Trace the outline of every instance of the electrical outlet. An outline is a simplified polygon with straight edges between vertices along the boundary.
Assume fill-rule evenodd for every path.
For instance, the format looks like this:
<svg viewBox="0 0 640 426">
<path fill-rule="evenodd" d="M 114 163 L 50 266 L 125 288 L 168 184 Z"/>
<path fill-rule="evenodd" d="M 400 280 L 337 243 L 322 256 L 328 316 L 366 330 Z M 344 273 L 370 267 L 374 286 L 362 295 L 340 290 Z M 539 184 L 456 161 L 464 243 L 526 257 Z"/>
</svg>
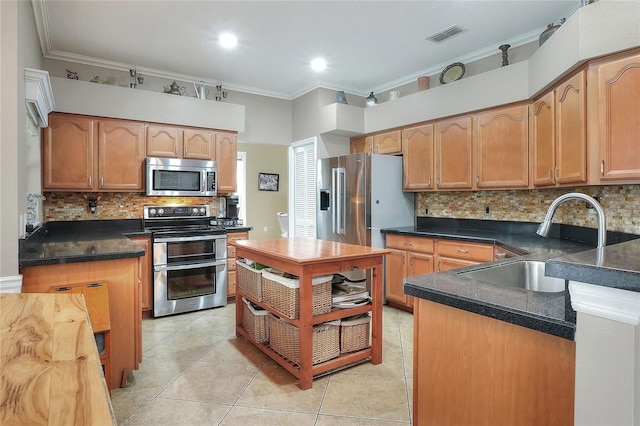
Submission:
<svg viewBox="0 0 640 426">
<path fill-rule="evenodd" d="M 428 215 L 428 208 L 425 208 L 425 215 Z"/>
<path fill-rule="evenodd" d="M 264 232 L 268 232 L 268 228 L 266 225 L 264 228 Z"/>
<path fill-rule="evenodd" d="M 485 213 L 488 214 L 490 213 L 490 208 L 491 207 L 487 206 L 485 208 Z"/>
<path fill-rule="evenodd" d="M 595 208 L 590 204 L 585 202 L 587 210 L 588 209 L 592 210 Z M 600 203 L 600 197 L 598 196 L 593 196 L 594 199 L 599 203 Z"/>
</svg>

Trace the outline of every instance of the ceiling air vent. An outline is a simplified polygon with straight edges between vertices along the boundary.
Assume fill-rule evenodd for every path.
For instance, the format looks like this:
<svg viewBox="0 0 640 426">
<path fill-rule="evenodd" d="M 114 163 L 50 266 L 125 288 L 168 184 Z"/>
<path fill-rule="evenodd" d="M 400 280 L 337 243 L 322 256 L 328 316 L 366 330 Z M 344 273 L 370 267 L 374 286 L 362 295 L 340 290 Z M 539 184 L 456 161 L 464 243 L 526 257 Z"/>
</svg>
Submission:
<svg viewBox="0 0 640 426">
<path fill-rule="evenodd" d="M 426 39 L 436 43 L 439 43 L 463 32 L 468 31 L 466 29 L 456 25 L 454 25 L 427 37 Z"/>
</svg>

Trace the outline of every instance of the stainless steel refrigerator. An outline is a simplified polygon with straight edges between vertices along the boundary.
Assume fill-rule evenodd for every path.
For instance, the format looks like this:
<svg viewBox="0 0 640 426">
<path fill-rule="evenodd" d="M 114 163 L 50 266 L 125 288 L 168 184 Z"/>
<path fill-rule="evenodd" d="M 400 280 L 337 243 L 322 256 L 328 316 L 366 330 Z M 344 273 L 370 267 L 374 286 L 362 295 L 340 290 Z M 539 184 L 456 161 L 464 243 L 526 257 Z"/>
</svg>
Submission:
<svg viewBox="0 0 640 426">
<path fill-rule="evenodd" d="M 384 240 L 380 232 L 381 228 L 412 226 L 414 222 L 414 194 L 402 192 L 402 157 L 364 153 L 354 154 L 317 160 L 317 213 L 316 222 L 318 239 L 349 243 L 383 248 Z"/>
</svg>

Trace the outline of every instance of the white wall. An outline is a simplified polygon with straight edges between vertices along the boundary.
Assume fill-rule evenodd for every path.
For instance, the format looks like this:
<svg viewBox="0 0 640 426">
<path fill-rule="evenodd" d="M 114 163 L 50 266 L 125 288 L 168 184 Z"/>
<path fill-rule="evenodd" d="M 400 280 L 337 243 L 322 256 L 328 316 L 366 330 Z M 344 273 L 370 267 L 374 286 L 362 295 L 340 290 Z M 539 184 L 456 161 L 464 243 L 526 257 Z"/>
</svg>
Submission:
<svg viewBox="0 0 640 426">
<path fill-rule="evenodd" d="M 1 282 L 19 281 L 18 268 L 18 239 L 20 235 L 20 215 L 26 214 L 26 193 L 31 190 L 39 190 L 38 182 L 31 181 L 28 177 L 33 157 L 37 155 L 29 144 L 35 139 L 26 135 L 26 112 L 24 98 L 24 67 L 41 68 L 39 46 L 35 41 L 36 30 L 30 1 L 1 1 L 0 6 L 0 171 L 0 195 L 2 199 L 0 206 L 0 278 Z M 40 151 L 38 142 L 36 150 Z"/>
<path fill-rule="evenodd" d="M 292 117 L 291 102 L 286 100 L 232 91 L 228 91 L 228 94 L 223 103 L 243 105 L 245 109 L 245 118 L 244 129 L 238 133 L 238 140 L 244 142 L 289 145 L 291 141 Z M 111 86 L 128 87 L 130 79 L 129 72 L 51 59 L 44 59 L 44 68 L 54 77 L 66 79 L 67 75 L 67 69 L 77 72 L 81 81 L 87 81 L 97 76 L 102 80 L 108 81 Z M 159 77 L 146 76 L 142 74 L 145 82 L 134 90 L 150 91 L 160 93 L 173 82 Z M 192 83 L 176 81 L 179 86 L 185 88 L 187 96 L 194 96 L 195 90 Z M 208 99 L 215 99 L 215 87 L 207 86 L 209 92 Z"/>
</svg>

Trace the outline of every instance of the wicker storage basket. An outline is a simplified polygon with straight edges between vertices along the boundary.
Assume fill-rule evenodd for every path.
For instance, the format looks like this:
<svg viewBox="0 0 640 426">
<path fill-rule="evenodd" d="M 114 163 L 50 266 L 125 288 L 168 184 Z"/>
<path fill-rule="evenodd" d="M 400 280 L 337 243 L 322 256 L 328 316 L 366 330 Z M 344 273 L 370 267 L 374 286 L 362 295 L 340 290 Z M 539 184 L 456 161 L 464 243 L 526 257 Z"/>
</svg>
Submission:
<svg viewBox="0 0 640 426">
<path fill-rule="evenodd" d="M 266 343 L 269 339 L 269 319 L 268 321 L 269 312 L 265 310 L 258 310 L 254 309 L 250 302 L 244 298 L 243 299 L 242 299 L 246 306 L 243 307 L 242 318 L 242 323 L 243 327 L 252 338 L 258 343 Z"/>
<path fill-rule="evenodd" d="M 262 293 L 263 301 L 284 316 L 290 319 L 299 319 L 300 306 L 299 293 L 300 280 L 286 278 L 273 273 L 269 268 L 262 270 Z M 331 293 L 332 287 L 332 275 L 314 277 L 312 280 L 312 314 L 316 315 L 330 312 L 332 307 L 332 297 Z"/>
<path fill-rule="evenodd" d="M 347 318 L 342 320 L 340 324 L 340 349 L 341 353 L 346 353 L 361 350 L 370 347 L 370 332 L 371 316 L 367 315 L 366 317 L 351 319 Z"/>
<path fill-rule="evenodd" d="M 261 279 L 262 275 L 260 270 L 252 268 L 252 267 L 241 261 L 236 261 L 237 267 L 236 271 L 238 288 L 255 300 L 259 302 L 262 301 L 262 286 Z"/>
<path fill-rule="evenodd" d="M 300 364 L 300 348 L 299 329 L 295 326 L 273 315 L 269 315 L 270 340 L 269 344 L 272 349 L 281 355 L 298 365 Z M 340 355 L 340 350 L 339 335 L 340 329 L 340 321 L 327 322 L 313 327 L 313 349 L 312 362 L 314 365 L 334 358 Z"/>
</svg>

